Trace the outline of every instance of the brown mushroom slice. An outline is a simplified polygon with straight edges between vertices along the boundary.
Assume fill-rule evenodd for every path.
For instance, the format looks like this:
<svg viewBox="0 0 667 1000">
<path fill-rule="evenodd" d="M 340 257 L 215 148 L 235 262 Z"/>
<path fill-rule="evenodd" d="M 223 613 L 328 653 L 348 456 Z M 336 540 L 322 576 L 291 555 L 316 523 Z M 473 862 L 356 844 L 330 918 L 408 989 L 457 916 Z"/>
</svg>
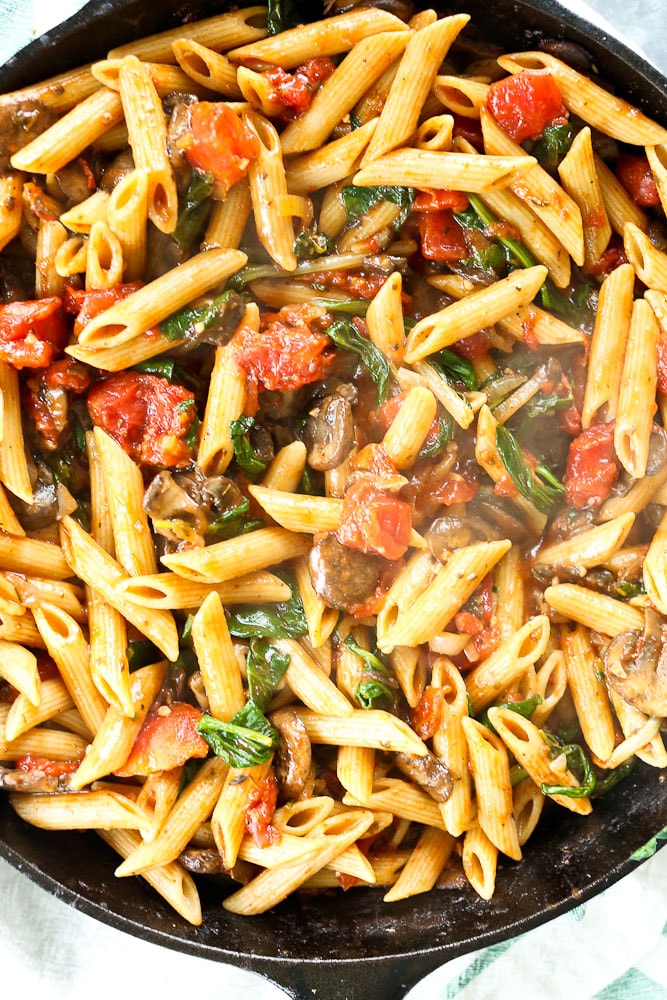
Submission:
<svg viewBox="0 0 667 1000">
<path fill-rule="evenodd" d="M 5 174 L 11 171 L 10 157 L 44 132 L 57 118 L 57 113 L 41 101 L 32 99 L 26 99 L 18 101 L 6 101 L 0 108 L 0 173 Z"/>
<path fill-rule="evenodd" d="M 479 517 L 461 517 L 453 515 L 445 515 L 433 521 L 426 533 L 425 538 L 428 543 L 429 549 L 434 556 L 442 561 L 446 561 L 452 551 L 483 541 L 487 541 L 494 537 L 494 532 Z"/>
<path fill-rule="evenodd" d="M 394 762 L 399 769 L 418 785 L 432 798 L 438 802 L 446 802 L 451 794 L 453 786 L 452 778 L 446 766 L 440 760 L 430 753 L 425 756 L 419 756 L 401 752 L 397 752 L 394 756 Z"/>
<path fill-rule="evenodd" d="M 43 771 L 35 769 L 27 771 L 16 769 L 11 769 L 0 766 L 0 790 L 29 793 L 53 793 L 69 791 L 70 774 L 55 775 L 48 775 Z"/>
<path fill-rule="evenodd" d="M 651 609 L 646 609 L 644 630 L 634 629 L 620 634 L 608 644 L 603 654 L 605 675 L 608 683 L 627 703 L 648 716 L 660 718 L 667 718 L 667 648 L 664 642 L 666 626 L 662 625 L 660 617 Z"/>
<path fill-rule="evenodd" d="M 247 884 L 255 872 L 254 866 L 239 860 L 232 869 L 227 869 L 221 856 L 216 848 L 191 848 L 183 851 L 178 857 L 178 862 L 193 875 L 220 876 L 242 884 Z"/>
<path fill-rule="evenodd" d="M 325 602 L 328 606 L 338 610 L 349 611 L 364 604 L 372 598 L 378 586 L 380 565 L 378 558 L 370 554 L 366 554 L 343 545 L 334 534 L 330 533 L 323 536 L 316 541 L 309 556 L 309 567 L 312 585 L 315 591 Z"/>
<path fill-rule="evenodd" d="M 315 767 L 312 757 L 311 742 L 305 725 L 293 710 L 286 708 L 273 712 L 269 719 L 280 735 L 281 742 L 275 753 L 274 764 L 275 773 L 282 799 L 290 801 L 308 797 L 312 794 L 315 777 Z"/>
<path fill-rule="evenodd" d="M 342 395 L 334 394 L 324 399 L 319 406 L 309 417 L 305 429 L 304 438 L 308 451 L 308 461 L 311 467 L 318 471 L 327 471 L 335 468 L 343 462 L 354 446 L 355 442 L 354 422 L 352 410 L 349 400 Z"/>
</svg>

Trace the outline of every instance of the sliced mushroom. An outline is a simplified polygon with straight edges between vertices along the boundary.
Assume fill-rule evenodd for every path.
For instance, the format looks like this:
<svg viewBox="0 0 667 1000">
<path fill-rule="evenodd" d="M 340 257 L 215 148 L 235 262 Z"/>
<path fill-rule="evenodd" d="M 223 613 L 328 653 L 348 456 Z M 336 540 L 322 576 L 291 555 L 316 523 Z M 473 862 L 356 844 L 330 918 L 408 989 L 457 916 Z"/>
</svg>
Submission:
<svg viewBox="0 0 667 1000">
<path fill-rule="evenodd" d="M 561 39 L 542 41 L 538 46 L 539 50 L 548 53 L 564 62 L 572 68 L 585 75 L 590 74 L 593 64 L 593 58 L 591 53 L 576 43 Z"/>
<path fill-rule="evenodd" d="M 508 538 L 519 545 L 528 538 L 528 529 L 522 521 L 518 508 L 509 501 L 495 494 L 491 488 L 483 487 L 469 507 L 470 514 L 478 517 L 491 528 L 495 528 L 498 533 L 495 537 Z"/>
<path fill-rule="evenodd" d="M 0 107 L 0 174 L 5 174 L 11 171 L 11 156 L 41 134 L 57 120 L 57 113 L 41 101 L 28 99 L 19 101 L 9 101 Z"/>
<path fill-rule="evenodd" d="M 287 707 L 272 713 L 269 720 L 280 734 L 281 742 L 275 753 L 274 766 L 280 794 L 283 800 L 291 801 L 311 796 L 315 778 L 315 766 L 312 759 L 311 742 L 304 724 L 295 712 Z"/>
<path fill-rule="evenodd" d="M 205 531 L 208 521 L 206 514 L 184 488 L 176 482 L 170 472 L 163 470 L 156 475 L 149 485 L 145 493 L 143 503 L 144 510 L 152 519 L 162 521 L 183 520 L 195 527 L 201 534 Z"/>
<path fill-rule="evenodd" d="M 55 478 L 50 470 L 44 463 L 40 462 L 35 468 L 36 475 L 32 482 L 33 496 L 32 503 L 29 504 L 12 494 L 9 494 L 11 505 L 21 523 L 26 530 L 37 530 L 51 525 L 55 520 L 58 513 L 58 501 Z"/>
<path fill-rule="evenodd" d="M 255 868 L 246 862 L 238 861 L 231 870 L 225 867 L 223 859 L 216 848 L 204 848 L 200 849 L 192 848 L 182 851 L 178 858 L 179 863 L 188 871 L 196 875 L 219 875 L 244 885 L 248 883 L 255 873 Z"/>
<path fill-rule="evenodd" d="M 422 757 L 401 752 L 397 752 L 394 756 L 394 762 L 399 769 L 418 785 L 432 798 L 438 802 L 446 802 L 452 792 L 453 784 L 451 776 L 447 768 L 440 760 L 430 753 Z"/>
<path fill-rule="evenodd" d="M 227 294 L 223 302 L 216 307 L 216 317 L 214 322 L 209 324 L 194 324 L 194 328 L 187 332 L 183 342 L 172 353 L 176 355 L 187 353 L 202 344 L 214 346 L 221 346 L 227 343 L 233 336 L 242 320 L 245 308 L 245 302 L 237 292 L 230 290 Z"/>
<path fill-rule="evenodd" d="M 377 557 L 362 553 L 341 544 L 333 533 L 325 535 L 316 541 L 309 556 L 309 566 L 312 585 L 316 592 L 330 607 L 349 612 L 370 600 L 374 594 L 379 582 L 380 563 Z"/>
<path fill-rule="evenodd" d="M 118 183 L 133 170 L 135 165 L 132 151 L 128 148 L 118 154 L 104 171 L 99 182 L 99 188 L 105 192 L 110 194 Z"/>
<path fill-rule="evenodd" d="M 324 399 L 318 408 L 311 413 L 306 424 L 304 440 L 308 450 L 308 461 L 311 467 L 319 471 L 327 471 L 335 468 L 343 462 L 355 445 L 355 437 L 353 413 L 349 400 L 342 395 L 336 393 Z"/>
<path fill-rule="evenodd" d="M 11 254 L 6 251 L 0 258 L 0 303 L 4 304 L 13 301 L 25 301 L 35 298 L 35 277 L 36 271 L 34 258 L 17 254 Z"/>
<path fill-rule="evenodd" d="M 16 769 L 11 769 L 0 766 L 0 789 L 15 792 L 40 793 L 52 793 L 70 790 L 69 786 L 71 775 L 67 774 L 56 776 L 46 774 L 42 771 L 35 769 L 27 771 Z"/>
<path fill-rule="evenodd" d="M 72 161 L 55 174 L 55 178 L 63 195 L 73 203 L 78 204 L 89 198 L 92 192 L 89 185 L 91 177 L 80 158 Z"/>
<path fill-rule="evenodd" d="M 450 515 L 445 515 L 433 521 L 425 536 L 432 554 L 443 562 L 454 550 L 471 545 L 477 542 L 486 541 L 495 536 L 493 528 L 489 528 L 481 518 L 475 517 L 461 517 Z"/>
<path fill-rule="evenodd" d="M 645 612 L 645 622 L 643 632 L 638 629 L 629 630 L 615 637 L 605 649 L 603 657 L 605 674 L 608 684 L 630 705 L 649 716 L 661 718 L 667 717 L 667 626 L 654 610 L 647 608 Z"/>
</svg>

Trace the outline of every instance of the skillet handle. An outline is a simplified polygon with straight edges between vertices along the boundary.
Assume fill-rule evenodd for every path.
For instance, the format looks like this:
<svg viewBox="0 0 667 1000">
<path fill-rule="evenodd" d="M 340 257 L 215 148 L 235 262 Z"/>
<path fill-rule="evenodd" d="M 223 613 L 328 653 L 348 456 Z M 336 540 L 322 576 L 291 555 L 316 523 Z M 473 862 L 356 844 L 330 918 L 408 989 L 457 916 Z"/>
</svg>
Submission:
<svg viewBox="0 0 667 1000">
<path fill-rule="evenodd" d="M 286 991 L 291 1000 L 403 1000 L 407 994 L 420 980 L 443 964 L 441 954 L 427 952 L 421 955 L 405 956 L 393 959 L 340 962 L 327 962 L 325 957 L 319 963 L 293 961 L 288 964 L 273 962 L 261 969 L 274 984 Z"/>
</svg>

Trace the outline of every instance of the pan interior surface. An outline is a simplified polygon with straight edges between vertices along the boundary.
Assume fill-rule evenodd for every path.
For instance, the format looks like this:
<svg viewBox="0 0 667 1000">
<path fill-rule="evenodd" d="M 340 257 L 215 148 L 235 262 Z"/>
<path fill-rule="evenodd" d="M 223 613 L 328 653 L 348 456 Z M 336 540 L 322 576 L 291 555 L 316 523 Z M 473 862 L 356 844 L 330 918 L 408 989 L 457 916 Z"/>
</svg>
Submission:
<svg viewBox="0 0 667 1000">
<path fill-rule="evenodd" d="M 261 970 L 263 961 L 291 962 L 378 960 L 431 952 L 442 961 L 519 933 L 555 916 L 608 886 L 636 866 L 631 856 L 667 824 L 667 802 L 662 775 L 639 764 L 629 778 L 598 802 L 592 815 L 582 819 L 549 803 L 522 863 L 507 862 L 499 869 L 496 892 L 490 904 L 477 897 L 471 889 L 442 889 L 392 905 L 383 904 L 380 891 L 366 890 L 337 895 L 306 895 L 292 899 L 265 915 L 247 920 L 225 912 L 220 905 L 220 890 L 213 884 L 201 887 L 205 923 L 198 929 L 184 923 L 140 878 L 115 879 L 116 856 L 93 834 L 44 832 L 23 823 L 13 812 L 5 795 L 0 798 L 0 855 L 45 888 L 94 917 L 133 934 L 182 951 Z M 512 49 L 532 48 L 540 37 L 567 37 L 592 49 L 599 72 L 618 85 L 618 91 L 667 125 L 667 85 L 656 72 L 617 43 L 554 4 L 499 0 L 491 6 L 479 0 L 447 6 L 447 11 L 467 10 L 485 35 Z M 6 91 L 46 77 L 91 58 L 102 56 L 110 46 L 180 23 L 186 8 L 177 0 L 163 0 L 158 6 L 146 0 L 101 0 L 12 59 L 0 73 L 0 90 Z M 220 12 L 221 5 L 194 0 L 186 6 L 189 19 Z"/>
</svg>

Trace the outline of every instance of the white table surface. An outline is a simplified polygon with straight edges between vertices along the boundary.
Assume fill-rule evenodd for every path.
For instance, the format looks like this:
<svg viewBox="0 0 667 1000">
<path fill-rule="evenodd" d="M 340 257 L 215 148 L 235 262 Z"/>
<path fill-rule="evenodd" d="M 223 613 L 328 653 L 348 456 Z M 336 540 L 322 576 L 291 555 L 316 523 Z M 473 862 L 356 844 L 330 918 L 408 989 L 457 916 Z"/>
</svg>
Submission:
<svg viewBox="0 0 667 1000">
<path fill-rule="evenodd" d="M 663 850 L 594 900 L 518 938 L 451 961 L 426 978 L 409 995 L 409 1000 L 538 1000 L 627 1000 L 667 1000 L 667 850 Z M 186 997 L 202 997 L 206 1000 L 284 1000 L 285 993 L 259 977 L 229 966 L 177 953 L 128 936 L 82 914 L 46 893 L 0 860 L 0 998 L 38 998 L 42 1000 L 103 1000 L 113 997 L 134 998 L 154 994 L 161 1000 L 182 1000 Z M 577 0 L 562 0 L 568 7 L 609 29 L 667 74 L 667 4 L 662 0 Z M 65 19 L 81 6 L 81 0 L 0 0 L 0 62 L 36 34 Z M 345 1000 L 338 997 L 323 997 L 319 1000 Z"/>
</svg>

